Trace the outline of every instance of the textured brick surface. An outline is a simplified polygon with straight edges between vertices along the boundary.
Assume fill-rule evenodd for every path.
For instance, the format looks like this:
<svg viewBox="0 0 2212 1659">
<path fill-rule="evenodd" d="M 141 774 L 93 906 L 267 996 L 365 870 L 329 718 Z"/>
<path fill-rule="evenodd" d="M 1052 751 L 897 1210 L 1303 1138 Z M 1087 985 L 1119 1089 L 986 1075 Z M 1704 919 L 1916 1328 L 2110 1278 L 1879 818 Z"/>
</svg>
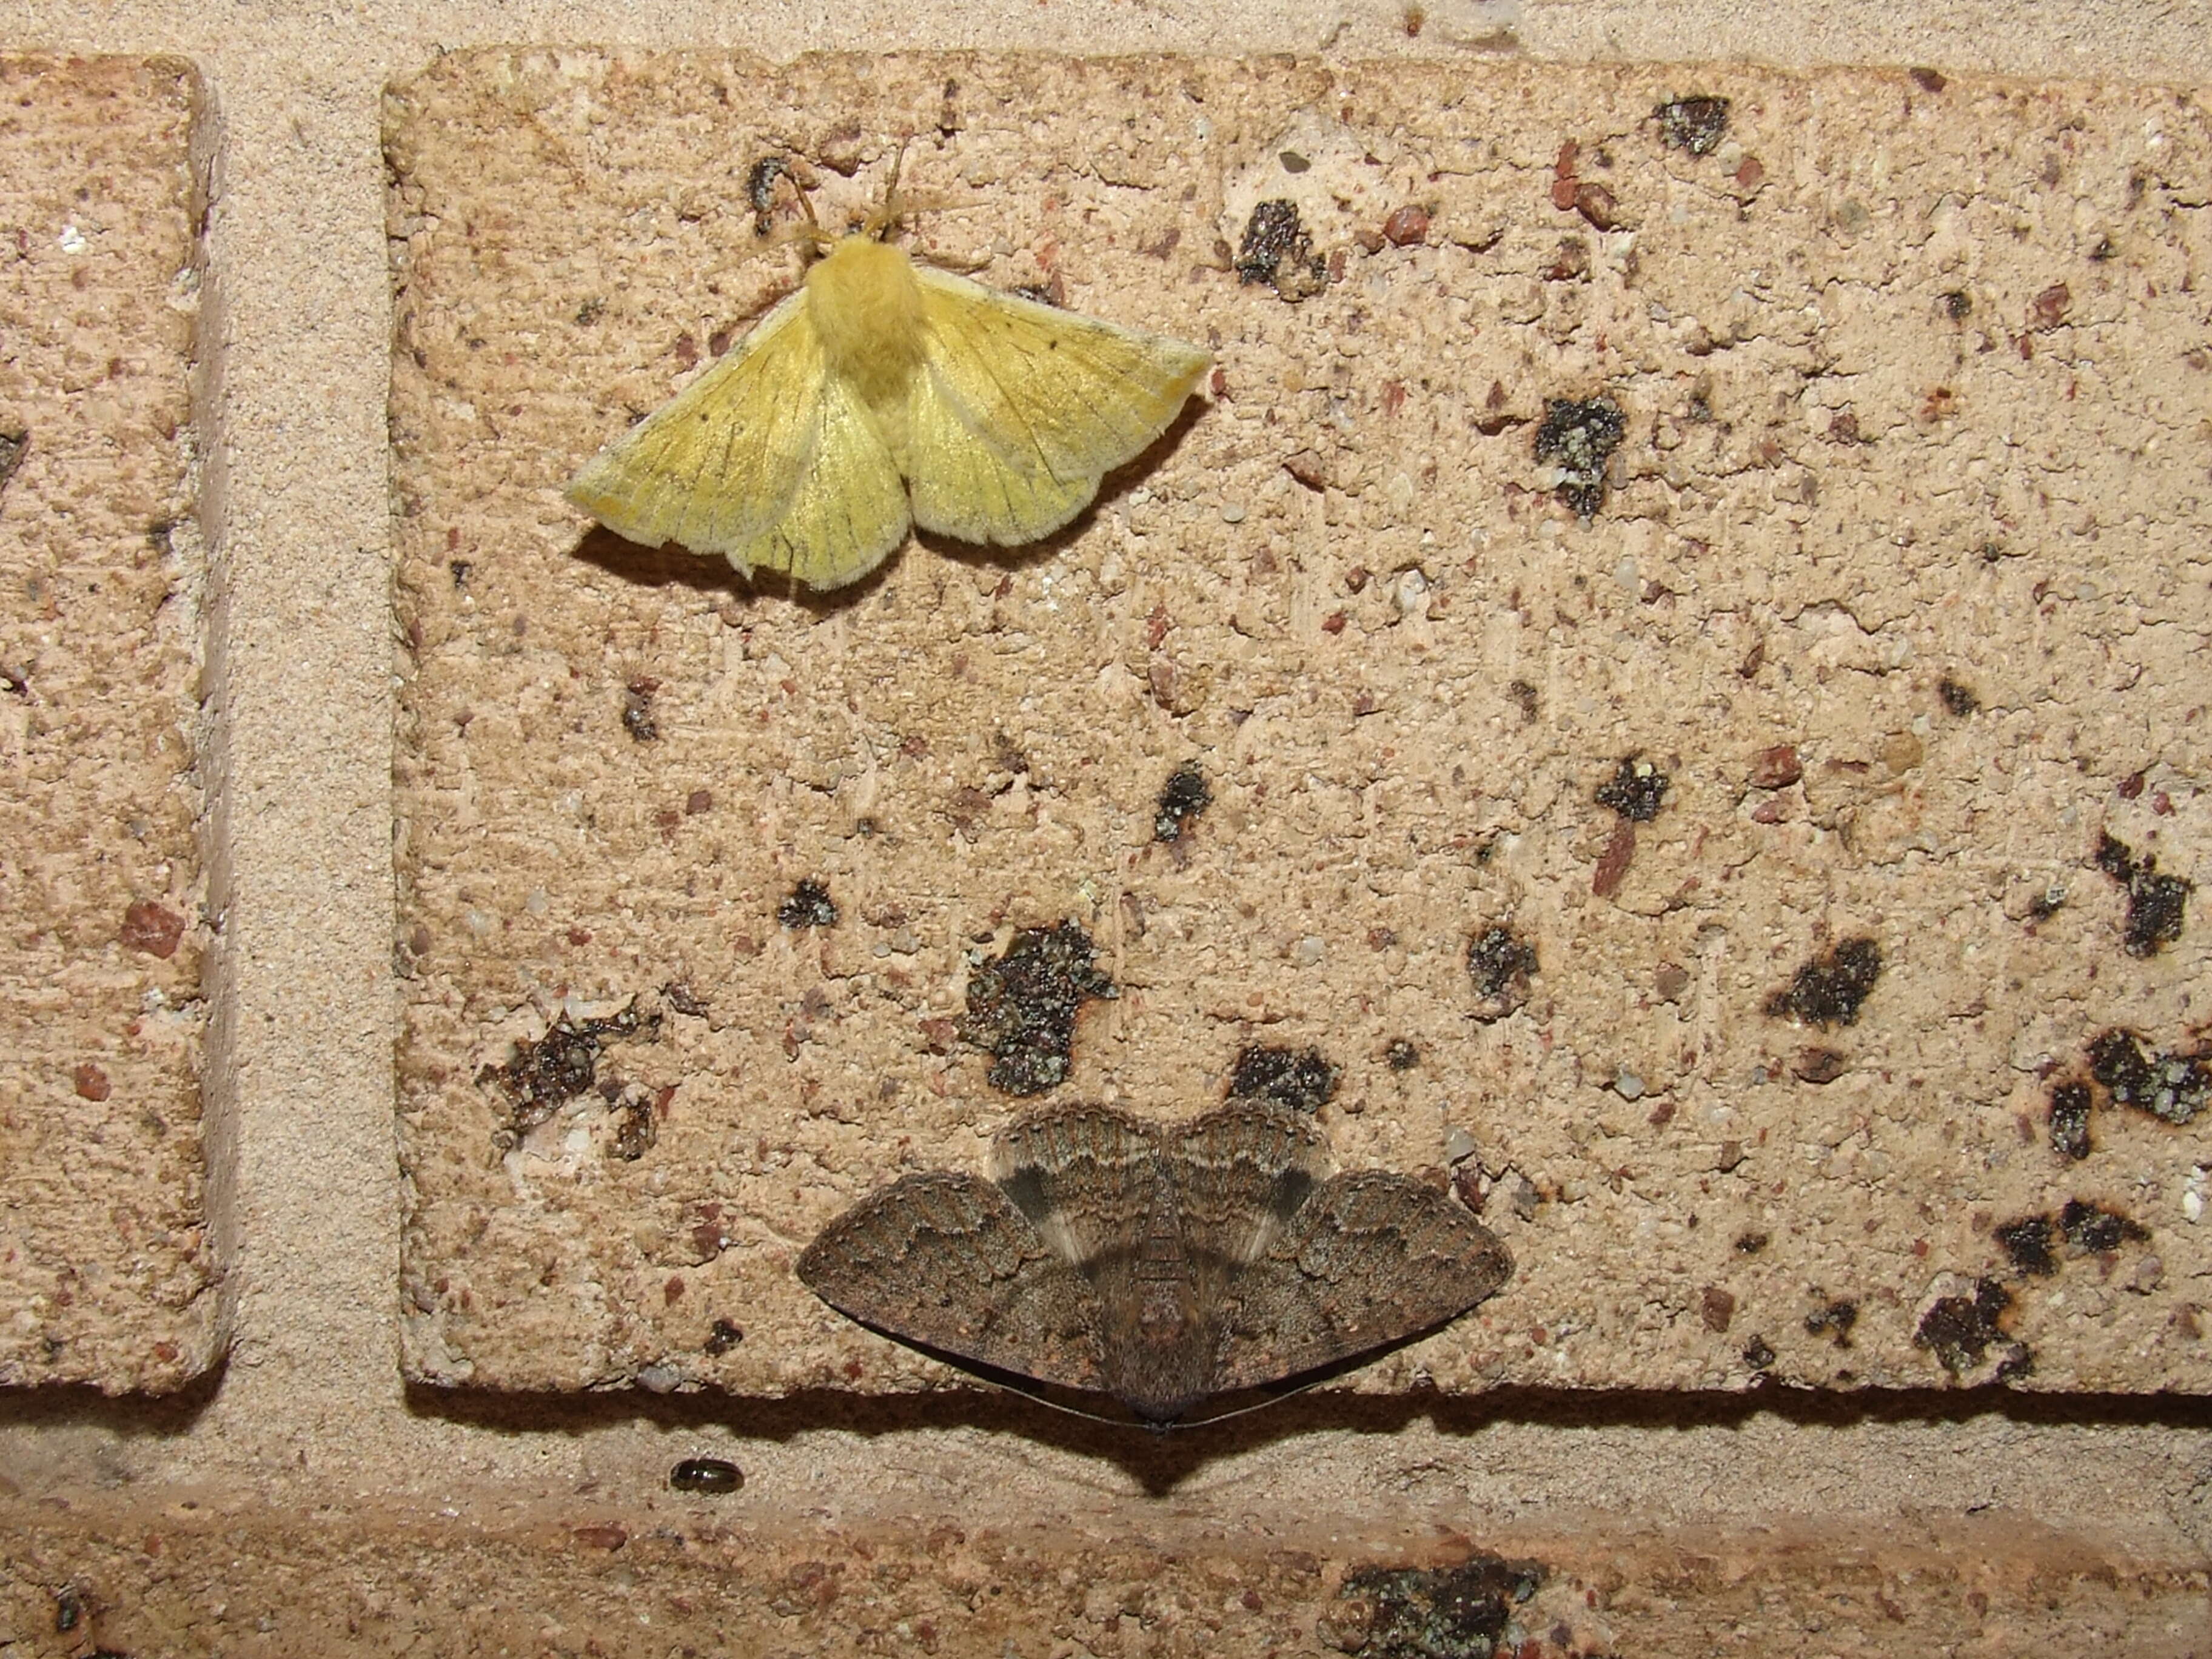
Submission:
<svg viewBox="0 0 2212 1659">
<path fill-rule="evenodd" d="M 1455 1629 L 1418 1577 L 1360 1595 L 1362 1571 L 1446 1572 L 1489 1557 L 1510 1593 L 1491 1632 L 1516 1659 L 1595 1659 L 1615 1654 L 1869 1656 L 1911 1650 L 1970 1655 L 2098 1651 L 2174 1659 L 2207 1650 L 2203 1565 L 2134 1544 L 1986 1518 L 1899 1523 L 1878 1539 L 1830 1528 L 1638 1528 L 1607 1538 L 1524 1523 L 1476 1540 L 1457 1528 L 1343 1527 L 1327 1537 L 1260 1522 L 1230 1538 L 1164 1520 L 1071 1518 L 1021 1526 L 915 1516 L 902 1526 L 841 1518 L 804 1528 L 750 1512 L 744 1502 L 666 1495 L 629 1507 L 599 1499 L 449 1508 L 436 1523 L 402 1510 L 325 1509 L 311 1520 L 189 1500 L 157 1513 L 81 1495 L 67 1513 L 0 1500 L 0 1651 L 262 1656 L 528 1652 L 654 1656 L 686 1653 L 1179 1656 L 1449 1653 L 1485 1659 L 1479 1617 Z M 1407 1613 L 1430 1617 L 1432 1646 L 1403 1645 Z"/>
<path fill-rule="evenodd" d="M 188 392 L 197 290 L 188 138 L 197 90 L 191 71 L 175 59 L 0 59 L 0 438 L 28 434 L 0 504 L 0 1382 L 90 1382 L 106 1390 L 172 1388 L 205 1366 L 214 1349 L 198 1080 L 203 945 L 192 729 L 199 660 L 198 563 L 186 514 Z"/>
<path fill-rule="evenodd" d="M 1504 1294 L 1362 1385 L 1840 1386 L 2008 1379 L 2029 1389 L 2205 1389 L 2207 1116 L 2179 1127 L 2094 1092 L 2085 1159 L 2052 1147 L 2047 1101 L 2110 1027 L 2185 1053 L 2203 1018 L 2202 918 L 2146 957 L 2127 952 L 2123 888 L 2092 861 L 2103 833 L 2183 878 L 2206 874 L 2204 324 L 2212 137 L 2186 96 L 1875 74 L 1789 76 L 1479 65 L 805 59 L 536 54 L 452 56 L 390 100 L 404 714 L 400 752 L 406 1364 L 416 1377 L 505 1387 L 915 1388 L 945 1374 L 816 1305 L 788 1266 L 823 1220 L 904 1168 L 970 1164 L 1013 1110 L 955 1032 L 968 972 L 1019 926 L 1080 921 L 1122 993 L 1087 1014 L 1060 1093 L 1178 1117 L 1217 1099 L 1244 1044 L 1316 1045 L 1344 1072 L 1326 1121 L 1342 1163 L 1462 1173 L 1521 1264 Z M 1006 286 L 1058 278 L 1072 307 L 1204 342 L 1221 361 L 1206 405 L 1062 538 L 1014 558 L 913 544 L 858 591 L 807 599 L 592 535 L 558 497 L 566 473 L 795 280 L 796 252 L 754 240 L 744 168 L 786 149 L 818 167 L 827 218 L 872 206 L 906 137 L 917 245 Z M 487 1074 L 559 1013 L 608 1016 L 630 1002 L 659 1022 L 604 1049 L 594 1088 L 507 1146 L 512 1101 Z M 1537 444 L 1550 400 L 1603 398 L 1625 418 L 1593 516 L 1571 511 Z M 1297 303 L 1231 269 L 1256 204 L 1297 201 L 1322 272 Z M 1765 1012 L 1820 951 L 1871 938 L 1881 969 L 1848 1024 Z M 1534 948 L 1526 1000 L 1482 997 L 1467 953 L 1494 926 Z M 1179 849 L 1152 844 L 1155 794 L 1188 761 L 1216 798 Z M 1690 93 L 1731 99 L 1729 128 L 1705 154 L 1673 143 L 1655 108 Z M 1629 757 L 1668 775 L 1656 815 L 1632 827 L 1598 793 Z M 811 875 L 842 909 L 826 933 L 781 927 L 778 903 Z M 2005 1245 L 2047 1216 L 2048 1262 Z"/>
</svg>

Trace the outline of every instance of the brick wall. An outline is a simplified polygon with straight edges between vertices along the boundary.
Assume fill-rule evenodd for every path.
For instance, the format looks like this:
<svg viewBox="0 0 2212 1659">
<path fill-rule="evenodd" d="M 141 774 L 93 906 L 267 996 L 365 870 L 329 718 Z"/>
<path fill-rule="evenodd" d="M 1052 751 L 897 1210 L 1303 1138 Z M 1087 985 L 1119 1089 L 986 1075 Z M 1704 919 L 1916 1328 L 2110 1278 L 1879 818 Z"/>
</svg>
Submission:
<svg viewBox="0 0 2212 1659">
<path fill-rule="evenodd" d="M 917 39 L 868 14 L 836 39 L 769 12 L 739 39 L 676 15 L 208 21 L 155 6 L 88 23 L 39 9 L 8 60 L 0 435 L 29 434 L 0 501 L 10 933 L 0 1443 L 0 1646 L 25 1652 L 639 1651 L 1833 1653 L 2070 1646 L 2205 1652 L 2204 1124 L 2140 1109 L 2112 1030 L 2186 1063 L 2202 1024 L 2202 921 L 2130 949 L 2130 902 L 2204 866 L 2202 210 L 2212 144 L 2185 82 L 2189 46 L 2144 21 L 1784 15 L 1756 40 L 1698 15 L 1465 6 L 1161 21 L 1027 13 Z M 795 1285 L 789 1261 L 829 1216 L 903 1168 L 975 1168 L 1017 1103 L 955 1034 L 967 975 L 1018 928 L 1073 919 L 1122 993 L 1085 1017 L 1062 1094 L 1174 1119 L 1218 1101 L 1244 1047 L 1317 1048 L 1340 1072 L 1320 1120 L 1339 1163 L 1457 1180 L 1516 1257 L 1507 1289 L 1447 1332 L 1268 1412 L 1163 1439 L 1051 1415 L 840 1321 Z M 999 286 L 1055 281 L 1075 309 L 1203 341 L 1222 366 L 1198 414 L 1042 552 L 1000 560 L 921 541 L 854 594 L 825 603 L 583 533 L 559 482 L 796 276 L 796 255 L 756 240 L 743 170 L 771 149 L 812 161 L 825 216 L 871 206 L 902 137 L 918 245 Z M 520 1124 L 491 1070 L 551 1026 L 632 1002 L 660 1022 L 544 1122 Z M 1536 447 L 1553 404 L 1607 398 L 1625 425 L 1589 514 Z M 1234 246 L 1257 201 L 1296 200 L 1322 269 L 1315 290 L 1237 281 Z M 1217 53 L 1212 63 L 842 58 L 781 68 L 742 52 L 1015 45 Z M 1882 965 L 1849 1017 L 1789 993 L 1838 943 L 1865 937 Z M 1190 760 L 1215 796 L 1187 847 L 1153 842 L 1154 796 Z M 1491 995 L 1468 955 L 1493 925 L 1535 947 L 1526 994 Z M 1729 55 L 1723 46 L 1826 70 L 1575 67 L 1576 59 Z M 843 919 L 799 936 L 775 911 L 800 875 L 826 878 Z M 1726 133 L 1701 149 L 1655 112 L 1689 94 L 1730 100 Z M 1601 793 L 1624 759 L 1667 773 L 1656 817 Z M 738 1464 L 737 1493 L 672 1490 L 680 1458 Z M 610 38 L 672 52 L 436 49 Z M 2088 1099 L 2084 1157 L 2051 1109 L 2069 1081 Z M 657 1114 L 650 1146 L 619 1140 L 631 1092 Z"/>
</svg>

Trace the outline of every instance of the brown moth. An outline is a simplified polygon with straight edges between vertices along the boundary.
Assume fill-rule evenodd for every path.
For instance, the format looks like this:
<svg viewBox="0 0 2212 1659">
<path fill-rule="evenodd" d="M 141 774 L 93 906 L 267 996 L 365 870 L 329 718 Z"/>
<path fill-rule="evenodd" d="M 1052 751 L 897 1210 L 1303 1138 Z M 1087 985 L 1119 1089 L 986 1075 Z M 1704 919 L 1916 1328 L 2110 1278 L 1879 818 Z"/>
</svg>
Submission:
<svg viewBox="0 0 2212 1659">
<path fill-rule="evenodd" d="M 799 1277 L 825 1302 L 865 1325 L 942 1354 L 1048 1384 L 1111 1396 L 1148 1425 L 1166 1426 L 1210 1397 L 1276 1383 L 1437 1328 L 1494 1294 L 1513 1271 L 1504 1245 L 1446 1194 L 1409 1177 L 1379 1170 L 1332 1176 L 1323 1137 L 1311 1119 L 1272 1103 L 1237 1099 L 1182 1127 L 1158 1126 L 1103 1105 L 1056 1108 L 1016 1121 L 994 1142 L 990 1179 L 950 1170 L 909 1175 L 873 1194 L 827 1226 L 798 1261 Z"/>
</svg>

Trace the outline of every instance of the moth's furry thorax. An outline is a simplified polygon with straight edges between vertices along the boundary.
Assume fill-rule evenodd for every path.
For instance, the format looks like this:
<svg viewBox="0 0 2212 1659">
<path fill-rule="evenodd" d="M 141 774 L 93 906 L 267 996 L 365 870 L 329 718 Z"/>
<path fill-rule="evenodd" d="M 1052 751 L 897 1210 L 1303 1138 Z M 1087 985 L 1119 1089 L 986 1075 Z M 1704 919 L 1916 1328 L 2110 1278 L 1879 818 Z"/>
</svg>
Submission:
<svg viewBox="0 0 2212 1659">
<path fill-rule="evenodd" d="M 902 251 L 864 235 L 853 235 L 840 241 L 808 270 L 805 280 L 808 309 L 832 372 L 848 378 L 871 404 L 885 401 L 902 388 L 922 355 L 923 300 L 911 262 Z"/>
</svg>

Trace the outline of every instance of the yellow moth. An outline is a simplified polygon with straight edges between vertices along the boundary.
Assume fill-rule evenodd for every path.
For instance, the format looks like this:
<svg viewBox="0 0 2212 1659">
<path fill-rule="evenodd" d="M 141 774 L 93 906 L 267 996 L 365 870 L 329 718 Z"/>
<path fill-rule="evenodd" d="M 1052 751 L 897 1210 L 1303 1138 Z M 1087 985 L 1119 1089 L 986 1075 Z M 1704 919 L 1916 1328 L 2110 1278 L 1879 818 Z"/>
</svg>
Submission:
<svg viewBox="0 0 2212 1659">
<path fill-rule="evenodd" d="M 910 525 L 965 541 L 1015 546 L 1064 526 L 1093 499 L 1103 474 L 1138 455 L 1170 425 L 1212 361 L 1206 352 L 1179 341 L 1059 311 L 926 267 L 882 240 L 889 212 L 834 244 L 808 268 L 803 284 L 689 386 L 582 467 L 568 487 L 568 499 L 621 536 L 646 546 L 674 542 L 696 553 L 725 556 L 738 571 L 779 570 L 817 589 L 843 586 L 874 569 L 904 540 Z"/>
</svg>

